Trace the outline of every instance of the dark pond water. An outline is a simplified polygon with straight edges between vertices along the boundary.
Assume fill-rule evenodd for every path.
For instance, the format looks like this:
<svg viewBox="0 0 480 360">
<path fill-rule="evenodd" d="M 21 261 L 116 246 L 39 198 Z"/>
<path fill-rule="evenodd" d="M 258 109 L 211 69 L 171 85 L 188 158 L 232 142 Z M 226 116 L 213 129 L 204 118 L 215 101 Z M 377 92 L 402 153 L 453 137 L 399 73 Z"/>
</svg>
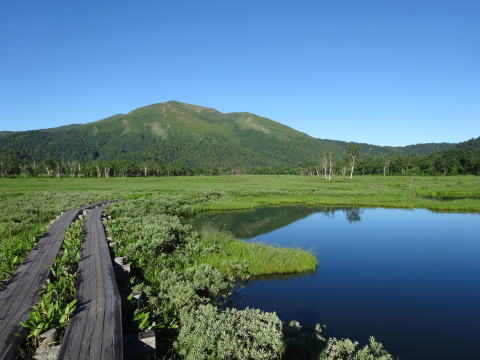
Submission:
<svg viewBox="0 0 480 360">
<path fill-rule="evenodd" d="M 322 323 L 326 325 L 328 334 L 338 337 L 348 337 L 365 343 L 371 334 L 382 342 L 396 356 L 403 360 L 418 359 L 480 359 L 480 216 L 475 214 L 433 213 L 427 210 L 280 207 L 219 214 L 208 213 L 199 215 L 195 220 L 196 225 L 206 222 L 217 224 L 242 239 L 312 250 L 320 263 L 314 274 L 300 276 L 255 280 L 239 290 L 231 299 L 233 306 L 240 308 L 249 306 L 277 312 L 282 319 L 287 321 L 295 319 L 304 324 Z"/>
</svg>

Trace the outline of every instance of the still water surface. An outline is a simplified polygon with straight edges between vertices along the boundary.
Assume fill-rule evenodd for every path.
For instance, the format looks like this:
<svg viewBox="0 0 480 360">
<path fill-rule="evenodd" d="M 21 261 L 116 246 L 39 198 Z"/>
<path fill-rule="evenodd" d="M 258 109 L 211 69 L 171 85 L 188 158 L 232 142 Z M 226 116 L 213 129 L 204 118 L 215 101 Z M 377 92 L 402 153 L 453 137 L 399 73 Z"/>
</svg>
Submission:
<svg viewBox="0 0 480 360">
<path fill-rule="evenodd" d="M 435 213 L 425 210 L 331 208 L 277 207 L 237 212 L 200 214 L 194 221 L 197 226 L 208 221 L 230 231 L 239 239 L 300 248 L 312 251 L 318 259 L 319 265 L 315 273 L 301 276 L 253 280 L 237 291 L 230 301 L 236 308 L 254 307 L 277 312 L 283 320 L 298 320 L 303 324 L 321 323 L 326 325 L 328 334 L 338 337 L 348 337 L 365 343 L 372 334 L 397 357 L 403 359 L 480 359 L 480 214 Z"/>
</svg>

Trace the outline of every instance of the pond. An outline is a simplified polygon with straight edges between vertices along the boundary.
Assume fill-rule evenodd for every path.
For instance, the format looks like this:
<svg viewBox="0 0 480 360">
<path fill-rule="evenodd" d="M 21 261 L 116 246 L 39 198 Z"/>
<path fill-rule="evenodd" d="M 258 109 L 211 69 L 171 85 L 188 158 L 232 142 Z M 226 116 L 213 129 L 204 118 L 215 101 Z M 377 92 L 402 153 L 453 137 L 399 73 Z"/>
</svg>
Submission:
<svg viewBox="0 0 480 360">
<path fill-rule="evenodd" d="M 409 210 L 373 208 L 364 209 L 352 208 L 271 207 L 245 211 L 199 214 L 193 222 L 197 225 L 208 222 L 230 231 L 238 238 L 246 240 L 310 250 L 318 259 L 319 265 L 314 274 L 253 280 L 237 291 L 230 300 L 232 306 L 239 308 L 253 307 L 276 312 L 284 321 L 297 320 L 306 325 L 317 323 L 325 324 L 328 336 L 347 337 L 365 343 L 372 334 L 400 359 L 471 359 L 480 357 L 479 343 L 480 329 L 480 216 L 476 214 L 436 213 L 421 209 Z"/>
</svg>

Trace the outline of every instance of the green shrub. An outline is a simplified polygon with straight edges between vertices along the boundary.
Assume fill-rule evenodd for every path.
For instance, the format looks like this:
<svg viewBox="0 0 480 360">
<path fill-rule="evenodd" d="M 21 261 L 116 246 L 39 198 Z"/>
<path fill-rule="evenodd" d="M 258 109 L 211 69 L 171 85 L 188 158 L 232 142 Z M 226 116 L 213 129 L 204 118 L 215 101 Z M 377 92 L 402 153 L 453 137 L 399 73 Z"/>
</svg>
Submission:
<svg viewBox="0 0 480 360">
<path fill-rule="evenodd" d="M 284 332 L 283 336 L 285 347 L 284 359 L 293 360 L 318 360 L 319 356 L 326 346 L 327 340 L 322 333 L 323 329 L 321 325 L 317 324 L 314 326 L 306 327 L 302 327 L 298 321 L 291 321 L 288 325 L 284 326 Z"/>
<path fill-rule="evenodd" d="M 189 281 L 198 296 L 204 297 L 213 298 L 226 294 L 232 286 L 232 282 L 228 281 L 225 275 L 222 274 L 217 270 L 210 266 L 202 263 L 201 265 L 193 266 L 185 270 L 184 277 Z"/>
<path fill-rule="evenodd" d="M 355 342 L 349 339 L 339 339 L 333 338 L 329 339 L 325 351 L 321 354 L 320 360 L 392 360 L 392 356 L 384 349 L 382 344 L 377 342 L 374 337 L 370 337 L 369 344 L 358 350 L 358 342 Z"/>
<path fill-rule="evenodd" d="M 200 306 L 197 310 L 189 312 L 183 312 L 180 318 L 181 328 L 177 339 L 174 345 L 178 352 L 187 360 L 212 360 L 216 359 L 249 360 L 267 360 L 281 359 L 284 349 L 282 339 L 282 322 L 275 313 L 268 313 L 255 309 L 248 309 L 243 310 L 229 309 L 222 311 L 209 304 Z"/>
<path fill-rule="evenodd" d="M 137 224 L 141 230 L 141 234 L 134 243 L 130 244 L 127 250 L 128 253 L 133 253 L 138 259 L 145 258 L 150 261 L 150 256 L 155 256 L 161 253 L 170 253 L 183 246 L 188 239 L 193 236 L 196 236 L 191 226 L 189 225 L 183 225 L 177 217 L 171 216 L 164 216 L 153 222 L 148 222 L 142 221 Z"/>
</svg>

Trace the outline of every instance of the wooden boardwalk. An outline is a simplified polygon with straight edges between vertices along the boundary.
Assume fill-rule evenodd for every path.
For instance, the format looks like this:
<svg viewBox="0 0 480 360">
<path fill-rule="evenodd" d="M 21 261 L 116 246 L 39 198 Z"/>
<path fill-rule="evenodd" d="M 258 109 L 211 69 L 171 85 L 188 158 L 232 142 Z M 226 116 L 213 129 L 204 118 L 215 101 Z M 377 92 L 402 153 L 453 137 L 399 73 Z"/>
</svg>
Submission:
<svg viewBox="0 0 480 360">
<path fill-rule="evenodd" d="M 123 344 L 121 316 L 121 301 L 117 286 L 113 267 L 103 225 L 101 221 L 102 207 L 88 211 L 88 216 L 86 224 L 86 237 L 81 247 L 81 259 L 79 266 L 77 281 L 77 309 L 69 323 L 60 350 L 59 359 L 123 359 Z"/>
<path fill-rule="evenodd" d="M 5 288 L 0 293 L 0 360 L 7 360 L 16 358 L 18 352 L 18 348 L 22 342 L 22 337 L 16 335 L 22 333 L 22 328 L 19 322 L 26 322 L 31 308 L 37 302 L 42 284 L 46 281 L 50 274 L 50 267 L 57 254 L 61 247 L 66 229 L 79 213 L 85 209 L 101 205 L 104 203 L 94 203 L 76 209 L 70 210 L 62 214 L 48 229 L 46 235 L 41 238 L 8 282 Z"/>
</svg>

